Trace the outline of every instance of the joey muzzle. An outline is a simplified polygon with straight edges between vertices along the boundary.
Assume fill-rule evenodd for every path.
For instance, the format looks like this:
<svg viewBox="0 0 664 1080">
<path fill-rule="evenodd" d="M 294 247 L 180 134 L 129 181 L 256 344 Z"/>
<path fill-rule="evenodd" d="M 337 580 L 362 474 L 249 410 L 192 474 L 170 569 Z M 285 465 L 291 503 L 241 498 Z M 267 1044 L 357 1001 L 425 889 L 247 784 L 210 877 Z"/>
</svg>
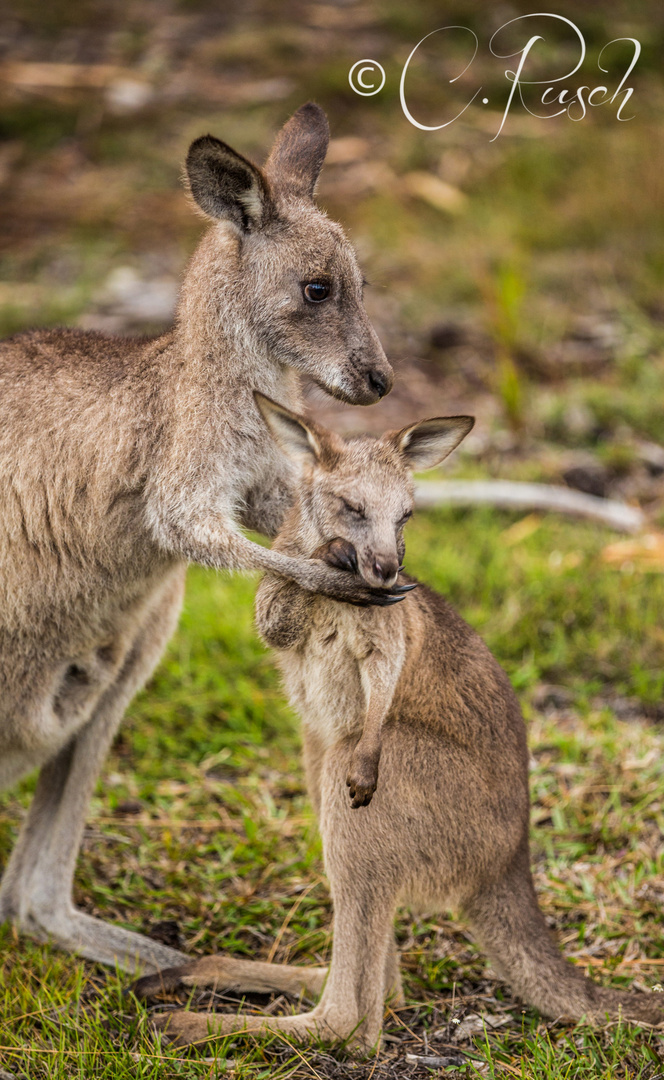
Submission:
<svg viewBox="0 0 664 1080">
<path fill-rule="evenodd" d="M 356 549 L 350 541 L 340 537 L 336 537 L 318 548 L 310 557 L 321 559 L 329 565 L 342 570 L 360 575 L 365 582 L 374 588 L 391 588 L 395 583 L 402 568 L 396 555 L 371 553 L 359 564 Z M 411 591 L 413 585 L 400 586 L 394 591 L 399 593 Z"/>
</svg>

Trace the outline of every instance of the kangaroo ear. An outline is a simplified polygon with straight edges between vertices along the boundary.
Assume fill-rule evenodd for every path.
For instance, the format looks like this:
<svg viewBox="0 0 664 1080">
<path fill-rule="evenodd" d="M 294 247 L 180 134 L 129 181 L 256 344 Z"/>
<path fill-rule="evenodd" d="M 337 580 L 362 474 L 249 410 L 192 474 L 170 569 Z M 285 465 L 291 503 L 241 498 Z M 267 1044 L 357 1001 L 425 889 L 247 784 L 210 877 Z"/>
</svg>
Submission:
<svg viewBox="0 0 664 1080">
<path fill-rule="evenodd" d="M 474 418 L 467 416 L 456 416 L 427 419 L 396 432 L 389 433 L 385 438 L 394 445 L 403 458 L 408 469 L 412 472 L 422 471 L 433 468 L 440 463 L 454 450 L 470 431 L 474 424 Z"/>
<path fill-rule="evenodd" d="M 265 173 L 274 187 L 301 196 L 312 198 L 327 151 L 329 139 L 329 126 L 325 112 L 316 104 L 309 102 L 298 109 L 283 127 L 278 135 L 265 165 Z"/>
<path fill-rule="evenodd" d="M 319 462 L 324 454 L 324 450 L 321 430 L 306 423 L 303 419 L 259 392 L 254 390 L 254 397 L 259 410 L 275 440 L 288 456 L 302 463 L 307 462 L 312 463 Z"/>
<path fill-rule="evenodd" d="M 190 146 L 186 162 L 186 170 L 190 191 L 199 208 L 208 216 L 218 220 L 229 220 L 244 231 L 253 231 L 263 226 L 270 215 L 270 198 L 268 185 L 260 169 L 224 143 L 210 135 L 195 140 Z"/>
</svg>

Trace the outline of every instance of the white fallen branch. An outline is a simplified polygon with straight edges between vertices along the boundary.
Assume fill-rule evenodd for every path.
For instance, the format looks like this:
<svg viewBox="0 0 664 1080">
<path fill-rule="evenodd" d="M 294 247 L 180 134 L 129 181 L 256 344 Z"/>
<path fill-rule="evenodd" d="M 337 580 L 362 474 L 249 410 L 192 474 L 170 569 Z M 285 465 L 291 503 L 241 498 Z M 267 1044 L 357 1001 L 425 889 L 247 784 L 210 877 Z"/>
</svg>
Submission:
<svg viewBox="0 0 664 1080">
<path fill-rule="evenodd" d="M 501 480 L 452 480 L 448 481 L 416 481 L 416 507 L 427 508 L 445 505 L 490 505 L 503 509 L 551 511 L 598 521 L 619 531 L 637 532 L 646 526 L 646 517 L 640 509 L 622 502 L 586 494 L 563 486 Z"/>
</svg>

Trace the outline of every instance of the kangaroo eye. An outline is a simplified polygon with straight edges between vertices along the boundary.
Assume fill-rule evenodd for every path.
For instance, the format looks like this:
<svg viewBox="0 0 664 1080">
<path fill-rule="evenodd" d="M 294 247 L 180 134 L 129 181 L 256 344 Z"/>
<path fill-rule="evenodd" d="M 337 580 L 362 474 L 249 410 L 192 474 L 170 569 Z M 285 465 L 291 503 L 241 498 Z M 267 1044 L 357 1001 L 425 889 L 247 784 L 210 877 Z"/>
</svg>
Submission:
<svg viewBox="0 0 664 1080">
<path fill-rule="evenodd" d="M 305 284 L 303 289 L 304 295 L 307 300 L 312 303 L 319 303 L 327 299 L 330 293 L 330 286 L 322 282 L 312 282 Z"/>
<path fill-rule="evenodd" d="M 412 517 L 412 510 L 408 510 L 403 514 L 398 523 L 398 527 L 404 526 L 408 520 Z"/>
</svg>

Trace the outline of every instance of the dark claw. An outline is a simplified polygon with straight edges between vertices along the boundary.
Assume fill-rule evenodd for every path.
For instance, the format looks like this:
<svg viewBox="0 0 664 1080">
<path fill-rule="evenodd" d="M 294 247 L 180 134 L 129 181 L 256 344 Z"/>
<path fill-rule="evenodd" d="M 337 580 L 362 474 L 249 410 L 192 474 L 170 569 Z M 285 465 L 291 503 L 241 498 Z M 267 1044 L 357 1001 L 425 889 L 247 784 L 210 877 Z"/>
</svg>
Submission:
<svg viewBox="0 0 664 1080">
<path fill-rule="evenodd" d="M 175 993 L 183 988 L 181 977 L 187 970 L 186 965 L 164 969 L 159 972 L 141 977 L 132 983 L 123 993 L 128 994 L 133 994 L 140 1000 L 148 1000 L 152 998 Z"/>
<path fill-rule="evenodd" d="M 349 555 L 340 555 L 336 564 L 339 568 L 352 573 L 357 573 L 358 569 L 356 558 Z"/>
<path fill-rule="evenodd" d="M 355 809 L 368 806 L 371 802 L 373 793 L 366 793 L 359 795 L 355 795 L 351 792 L 352 799 L 350 808 Z"/>
<path fill-rule="evenodd" d="M 354 552 L 337 551 L 330 554 L 325 560 L 330 565 L 346 572 L 357 573 L 358 569 L 356 557 Z"/>
<path fill-rule="evenodd" d="M 411 583 L 402 585 L 395 584 L 388 592 L 392 595 L 399 595 L 404 594 L 413 590 L 416 588 L 418 583 Z"/>
<path fill-rule="evenodd" d="M 356 550 L 350 542 L 338 537 L 325 543 L 312 554 L 311 558 L 320 559 L 331 566 L 346 572 L 357 573 L 358 569 Z"/>
<path fill-rule="evenodd" d="M 390 606 L 396 603 L 398 603 L 404 600 L 406 596 L 398 595 L 391 595 L 389 592 L 382 595 L 374 595 L 368 600 L 368 604 L 375 606 Z"/>
</svg>

